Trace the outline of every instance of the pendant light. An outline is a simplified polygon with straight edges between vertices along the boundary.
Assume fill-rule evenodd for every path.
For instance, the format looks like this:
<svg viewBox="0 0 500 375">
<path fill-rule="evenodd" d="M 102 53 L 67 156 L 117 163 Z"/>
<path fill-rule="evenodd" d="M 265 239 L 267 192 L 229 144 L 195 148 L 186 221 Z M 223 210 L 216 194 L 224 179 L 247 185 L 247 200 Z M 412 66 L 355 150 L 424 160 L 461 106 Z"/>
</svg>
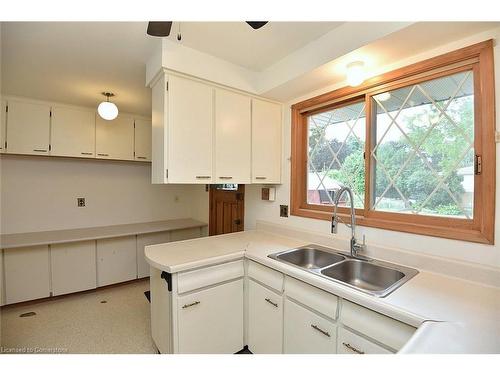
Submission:
<svg viewBox="0 0 500 375">
<path fill-rule="evenodd" d="M 106 101 L 101 102 L 97 108 L 99 116 L 105 120 L 111 120 L 115 119 L 118 115 L 118 110 L 117 106 L 113 103 L 109 101 L 109 98 L 115 96 L 113 93 L 107 92 L 102 92 L 102 95 L 106 97 Z"/>
</svg>

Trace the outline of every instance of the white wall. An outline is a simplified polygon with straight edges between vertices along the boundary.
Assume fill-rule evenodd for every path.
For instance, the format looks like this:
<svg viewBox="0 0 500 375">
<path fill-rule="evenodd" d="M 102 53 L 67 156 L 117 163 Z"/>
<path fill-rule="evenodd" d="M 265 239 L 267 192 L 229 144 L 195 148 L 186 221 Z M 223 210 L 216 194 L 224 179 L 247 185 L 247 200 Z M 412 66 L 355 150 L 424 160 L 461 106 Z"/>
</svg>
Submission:
<svg viewBox="0 0 500 375">
<path fill-rule="evenodd" d="M 1 176 L 1 234 L 74 228 L 192 217 L 192 205 L 191 199 L 193 187 L 184 185 L 152 185 L 150 180 L 151 166 L 145 163 L 98 160 L 72 159 L 52 157 L 38 157 L 3 155 L 0 160 Z M 76 197 L 86 197 L 86 206 L 82 208 L 77 207 Z M 201 216 L 197 205 L 195 215 Z"/>
<path fill-rule="evenodd" d="M 497 166 L 496 219 L 496 245 L 483 245 L 474 243 L 444 239 L 364 227 L 359 227 L 358 236 L 366 235 L 367 243 L 395 249 L 468 262 L 472 262 L 491 267 L 500 268 L 500 180 Z M 297 228 L 325 233 L 329 233 L 329 222 L 299 217 L 279 218 L 279 204 L 290 204 L 290 169 L 291 117 L 290 105 L 300 101 L 335 89 L 344 86 L 342 82 L 311 93 L 287 103 L 284 119 L 284 148 L 282 179 L 283 184 L 277 187 L 277 197 L 275 202 L 260 201 L 260 186 L 250 185 L 246 188 L 245 221 L 246 230 L 255 228 L 256 220 L 260 219 Z M 377 74 L 403 66 L 462 47 L 492 38 L 500 39 L 500 29 L 491 31 L 449 44 L 380 69 Z M 500 77 L 500 46 L 495 42 L 495 71 L 496 77 Z M 500 79 L 496 79 L 496 89 L 497 125 L 500 118 Z M 345 227 L 341 227 L 337 236 L 347 238 L 351 232 Z M 497 160 L 500 164 L 500 148 L 497 143 Z"/>
</svg>

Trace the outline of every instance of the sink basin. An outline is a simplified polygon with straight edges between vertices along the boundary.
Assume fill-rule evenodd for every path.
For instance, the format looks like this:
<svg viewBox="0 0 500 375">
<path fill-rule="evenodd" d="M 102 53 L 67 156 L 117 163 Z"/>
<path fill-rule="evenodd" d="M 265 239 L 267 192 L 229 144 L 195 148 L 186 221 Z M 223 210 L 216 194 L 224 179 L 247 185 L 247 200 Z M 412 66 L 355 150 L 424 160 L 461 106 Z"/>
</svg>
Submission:
<svg viewBox="0 0 500 375">
<path fill-rule="evenodd" d="M 307 246 L 280 253 L 269 257 L 307 269 L 314 269 L 323 268 L 340 262 L 346 259 L 344 256 L 326 251 L 318 247 Z"/>
<path fill-rule="evenodd" d="M 368 294 L 379 297 L 384 297 L 391 293 L 413 277 L 418 274 L 417 270 L 391 263 L 368 258 L 361 257 L 353 258 L 349 254 L 317 245 L 308 245 L 298 248 L 284 251 L 268 255 L 269 258 L 298 267 L 308 272 L 345 285 Z"/>
<path fill-rule="evenodd" d="M 366 261 L 352 259 L 330 267 L 320 270 L 323 275 L 333 279 L 341 281 L 354 287 L 373 292 L 382 292 L 389 288 L 405 277 L 404 273 L 398 270 L 371 263 Z"/>
</svg>

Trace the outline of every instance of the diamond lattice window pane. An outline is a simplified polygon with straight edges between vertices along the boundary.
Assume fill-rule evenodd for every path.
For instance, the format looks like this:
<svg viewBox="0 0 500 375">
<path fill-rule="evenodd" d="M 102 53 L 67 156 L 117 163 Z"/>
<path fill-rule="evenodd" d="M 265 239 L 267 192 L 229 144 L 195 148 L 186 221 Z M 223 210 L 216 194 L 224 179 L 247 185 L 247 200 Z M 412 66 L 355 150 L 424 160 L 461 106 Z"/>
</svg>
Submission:
<svg viewBox="0 0 500 375">
<path fill-rule="evenodd" d="M 371 156 L 374 166 L 374 195 L 371 205 L 374 210 L 425 215 L 457 217 L 471 219 L 473 215 L 474 175 L 474 108 L 473 75 L 472 71 L 465 71 L 373 96 L 373 105 L 376 110 L 375 138 L 377 143 L 372 149 Z"/>
<path fill-rule="evenodd" d="M 308 121 L 308 165 L 307 188 L 307 200 L 309 204 L 332 205 L 336 192 L 343 186 L 348 186 L 353 190 L 355 207 L 364 208 L 365 172 L 364 154 L 365 140 L 365 102 L 358 102 L 309 116 Z M 346 205 L 350 203 L 343 198 L 339 205 Z"/>
</svg>

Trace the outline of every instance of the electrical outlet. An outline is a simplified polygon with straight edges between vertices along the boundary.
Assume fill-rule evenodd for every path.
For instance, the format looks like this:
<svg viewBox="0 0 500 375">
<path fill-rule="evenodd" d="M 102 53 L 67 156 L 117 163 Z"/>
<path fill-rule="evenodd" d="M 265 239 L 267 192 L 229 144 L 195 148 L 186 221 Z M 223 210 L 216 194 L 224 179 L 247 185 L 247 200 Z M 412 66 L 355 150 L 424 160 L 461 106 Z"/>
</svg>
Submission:
<svg viewBox="0 0 500 375">
<path fill-rule="evenodd" d="M 288 217 L 288 205 L 280 205 L 280 217 Z"/>
<path fill-rule="evenodd" d="M 77 206 L 80 207 L 85 207 L 85 198 L 77 198 Z"/>
</svg>

